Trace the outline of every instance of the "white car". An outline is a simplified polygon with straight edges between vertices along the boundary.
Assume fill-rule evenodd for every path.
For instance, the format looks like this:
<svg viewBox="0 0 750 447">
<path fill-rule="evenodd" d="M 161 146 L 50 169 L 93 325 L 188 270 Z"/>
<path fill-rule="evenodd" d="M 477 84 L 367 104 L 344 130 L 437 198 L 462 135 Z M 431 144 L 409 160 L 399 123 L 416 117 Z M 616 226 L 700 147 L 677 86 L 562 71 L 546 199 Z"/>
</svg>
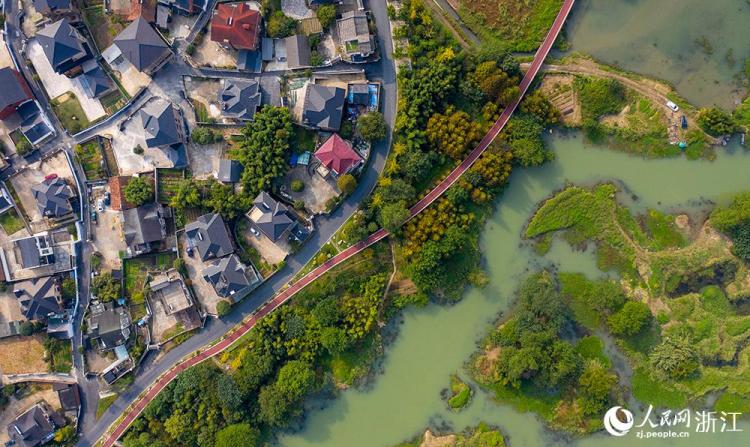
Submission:
<svg viewBox="0 0 750 447">
<path fill-rule="evenodd" d="M 680 111 L 678 105 L 671 101 L 667 101 L 666 104 L 666 106 L 674 112 Z"/>
<path fill-rule="evenodd" d="M 254 236 L 259 237 L 260 235 L 259 231 L 255 228 L 254 227 L 250 227 L 250 231 Z"/>
<path fill-rule="evenodd" d="M 99 212 L 103 212 L 104 210 L 104 206 L 102 198 L 97 201 L 97 209 Z"/>
</svg>

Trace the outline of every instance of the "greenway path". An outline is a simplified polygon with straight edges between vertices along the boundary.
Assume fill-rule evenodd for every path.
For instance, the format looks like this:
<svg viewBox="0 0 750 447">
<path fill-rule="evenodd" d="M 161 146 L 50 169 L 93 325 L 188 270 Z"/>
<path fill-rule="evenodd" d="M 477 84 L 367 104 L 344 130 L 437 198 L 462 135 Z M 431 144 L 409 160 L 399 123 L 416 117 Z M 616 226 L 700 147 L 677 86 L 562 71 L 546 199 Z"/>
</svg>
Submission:
<svg viewBox="0 0 750 447">
<path fill-rule="evenodd" d="M 194 353 L 189 357 L 179 362 L 161 376 L 123 412 L 122 416 L 103 437 L 102 447 L 112 447 L 147 406 L 164 388 L 182 372 L 221 353 L 250 331 L 261 319 L 281 306 L 308 285 L 322 276 L 334 267 L 388 236 L 387 230 L 381 229 L 365 239 L 349 247 L 316 268 L 265 303 L 256 312 L 225 335 L 221 340 Z M 565 0 L 552 26 L 535 56 L 520 84 L 520 94 L 517 99 L 508 105 L 498 119 L 480 142 L 462 163 L 458 166 L 437 186 L 411 208 L 409 218 L 416 216 L 436 200 L 466 172 L 504 128 L 530 86 L 557 38 L 576 0 Z"/>
</svg>

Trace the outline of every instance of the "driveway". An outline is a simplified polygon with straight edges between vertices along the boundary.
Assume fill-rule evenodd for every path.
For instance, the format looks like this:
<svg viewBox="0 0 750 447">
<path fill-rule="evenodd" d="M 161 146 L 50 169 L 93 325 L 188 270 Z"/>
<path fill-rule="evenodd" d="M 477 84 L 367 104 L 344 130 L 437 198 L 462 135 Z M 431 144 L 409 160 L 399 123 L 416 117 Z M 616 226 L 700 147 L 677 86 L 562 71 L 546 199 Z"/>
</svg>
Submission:
<svg viewBox="0 0 750 447">
<path fill-rule="evenodd" d="M 29 41 L 27 48 L 27 57 L 32 63 L 49 97 L 54 99 L 68 92 L 72 92 L 78 100 L 88 120 L 92 122 L 102 117 L 106 116 L 106 112 L 98 99 L 88 97 L 82 88 L 79 81 L 73 80 L 64 75 L 55 73 L 46 57 L 40 44 L 34 39 Z"/>
</svg>

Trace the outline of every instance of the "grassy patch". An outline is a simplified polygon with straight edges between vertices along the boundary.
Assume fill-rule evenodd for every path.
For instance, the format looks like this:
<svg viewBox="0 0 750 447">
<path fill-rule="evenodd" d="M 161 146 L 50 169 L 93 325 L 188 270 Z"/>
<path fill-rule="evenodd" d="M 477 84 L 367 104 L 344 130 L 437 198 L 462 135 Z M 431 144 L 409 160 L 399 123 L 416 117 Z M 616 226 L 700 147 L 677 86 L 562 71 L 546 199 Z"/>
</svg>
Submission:
<svg viewBox="0 0 750 447">
<path fill-rule="evenodd" d="M 481 40 L 486 41 L 488 45 L 498 46 L 515 51 L 531 51 L 537 48 L 550 28 L 562 4 L 562 0 L 460 0 L 460 5 L 458 12 L 462 20 Z"/>
<path fill-rule="evenodd" d="M 104 165 L 101 149 L 97 139 L 93 139 L 83 144 L 76 146 L 74 151 L 76 158 L 83 168 L 88 181 L 100 180 L 101 179 L 106 178 L 107 174 Z"/>
<path fill-rule="evenodd" d="M 632 380 L 632 388 L 634 396 L 643 403 L 670 408 L 682 408 L 686 405 L 687 399 L 685 394 L 677 390 L 670 388 L 661 382 L 655 380 L 650 377 L 648 372 L 640 368 L 635 370 Z"/>
<path fill-rule="evenodd" d="M 374 341 L 373 337 L 368 337 L 359 348 L 350 350 L 336 356 L 332 357 L 329 363 L 331 374 L 337 384 L 349 386 L 353 385 L 357 379 L 363 377 L 367 370 L 362 365 L 368 364 L 368 359 L 373 353 Z"/>
<path fill-rule="evenodd" d="M 574 348 L 584 359 L 597 360 L 603 365 L 608 368 L 610 367 L 611 363 L 604 351 L 604 343 L 598 336 L 588 336 L 580 339 Z"/>
<path fill-rule="evenodd" d="M 99 419 L 116 400 L 119 395 L 112 395 L 99 399 L 96 412 L 96 419 Z"/>
<path fill-rule="evenodd" d="M 158 169 L 158 183 L 157 187 L 158 191 L 158 195 L 157 199 L 159 203 L 165 204 L 169 204 L 172 198 L 177 192 L 180 183 L 184 178 L 184 171 L 179 169 Z"/>
<path fill-rule="evenodd" d="M 310 152 L 315 152 L 315 143 L 316 133 L 304 128 L 300 126 L 294 126 L 293 138 L 291 144 L 292 149 L 297 153 Z"/>
<path fill-rule="evenodd" d="M 72 350 L 70 342 L 49 338 L 45 342 L 45 348 L 47 351 L 47 361 L 49 365 L 50 371 L 61 373 L 69 373 L 72 367 Z"/>
<path fill-rule="evenodd" d="M 88 127 L 90 123 L 85 114 L 80 103 L 73 93 L 68 92 L 50 101 L 52 107 L 55 114 L 61 122 L 64 128 L 70 133 L 75 134 Z"/>
<path fill-rule="evenodd" d="M 451 393 L 447 401 L 449 407 L 453 410 L 457 411 L 462 409 L 468 405 L 470 401 L 472 393 L 471 387 L 463 381 L 454 373 L 451 377 L 450 391 Z"/>
<path fill-rule="evenodd" d="M 7 235 L 11 235 L 25 228 L 23 221 L 18 214 L 15 209 L 11 209 L 0 215 L 0 224 Z"/>
<path fill-rule="evenodd" d="M 211 123 L 215 121 L 214 119 L 210 117 L 208 110 L 205 104 L 195 99 L 190 98 L 189 100 L 193 106 L 196 114 L 196 121 L 202 123 Z"/>
<path fill-rule="evenodd" d="M 25 135 L 18 130 L 15 130 L 9 135 L 14 144 L 16 148 L 17 155 L 23 155 L 27 153 L 32 150 L 32 146 L 30 142 Z"/>
<path fill-rule="evenodd" d="M 160 271 L 164 271 L 172 266 L 175 256 L 171 253 L 158 253 L 158 254 L 123 260 L 123 265 L 125 280 L 125 297 L 131 300 L 133 292 L 143 289 L 146 283 L 149 272 Z"/>
<path fill-rule="evenodd" d="M 678 247 L 683 247 L 687 245 L 687 241 L 677 228 L 675 224 L 674 217 L 670 215 L 666 215 L 656 210 L 648 210 L 644 219 L 646 229 L 651 237 L 650 249 L 659 250 L 663 250 L 667 248 Z"/>
</svg>

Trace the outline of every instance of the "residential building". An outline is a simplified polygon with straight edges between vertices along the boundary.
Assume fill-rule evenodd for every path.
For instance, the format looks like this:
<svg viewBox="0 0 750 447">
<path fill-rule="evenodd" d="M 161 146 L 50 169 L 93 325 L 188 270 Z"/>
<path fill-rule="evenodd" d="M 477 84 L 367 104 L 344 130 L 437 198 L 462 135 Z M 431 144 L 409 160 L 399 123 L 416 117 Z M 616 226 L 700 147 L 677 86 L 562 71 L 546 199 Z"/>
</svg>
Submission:
<svg viewBox="0 0 750 447">
<path fill-rule="evenodd" d="M 143 17 L 139 17 L 124 29 L 113 41 L 113 46 L 118 51 L 106 51 L 109 64 L 119 65 L 122 57 L 131 63 L 136 70 L 151 75 L 157 70 L 168 60 L 172 53 L 167 44 L 157 31 Z"/>
<path fill-rule="evenodd" d="M 288 235 L 298 224 L 297 218 L 285 205 L 271 197 L 267 192 L 263 191 L 254 199 L 253 206 L 247 214 L 250 221 L 256 226 L 258 230 L 272 241 L 277 242 L 283 237 Z"/>
<path fill-rule="evenodd" d="M 33 99 L 33 95 L 31 90 L 22 75 L 14 69 L 9 67 L 0 68 L 0 83 L 3 87 L 0 91 L 0 120 L 5 120 L 15 113 L 17 108 L 22 104 Z"/>
<path fill-rule="evenodd" d="M 134 208 L 135 206 L 127 202 L 124 196 L 124 189 L 132 177 L 124 176 L 115 176 L 109 178 L 109 188 L 111 196 L 110 209 L 117 211 L 122 211 L 128 209 Z"/>
<path fill-rule="evenodd" d="M 78 384 L 74 383 L 55 383 L 53 386 L 53 390 L 57 393 L 61 406 L 62 411 L 67 415 L 71 415 L 71 419 L 77 419 L 78 413 L 81 406 L 80 394 L 79 391 Z"/>
<path fill-rule="evenodd" d="M 73 211 L 70 200 L 75 196 L 72 189 L 63 179 L 54 174 L 48 176 L 40 183 L 33 185 L 31 189 L 41 215 L 46 218 L 57 219 L 70 215 Z"/>
<path fill-rule="evenodd" d="M 255 80 L 235 80 L 225 79 L 223 82 L 223 87 L 219 94 L 219 101 L 221 109 L 221 114 L 226 117 L 245 121 L 252 120 L 261 103 L 261 94 L 259 90 L 259 83 Z"/>
<path fill-rule="evenodd" d="M 328 131 L 337 132 L 341 125 L 346 92 L 344 89 L 314 84 L 308 84 L 306 91 L 303 110 L 302 124 L 308 127 Z"/>
<path fill-rule="evenodd" d="M 359 62 L 373 54 L 375 50 L 375 42 L 374 38 L 370 33 L 367 15 L 362 11 L 348 11 L 343 14 L 341 19 L 337 20 L 336 27 L 339 39 L 345 53 L 352 61 Z"/>
<path fill-rule="evenodd" d="M 54 437 L 56 430 L 67 425 L 64 417 L 52 409 L 52 408 L 46 401 L 40 401 L 28 410 L 18 416 L 8 425 L 7 430 L 10 440 L 10 445 L 22 447 L 34 447 L 42 445 L 52 440 Z"/>
<path fill-rule="evenodd" d="M 54 264 L 55 258 L 52 240 L 47 232 L 43 232 L 29 237 L 13 240 L 13 249 L 16 261 L 24 269 L 31 269 Z"/>
<path fill-rule="evenodd" d="M 120 17 L 127 22 L 131 22 L 142 16 L 148 23 L 154 23 L 156 19 L 157 0 L 108 0 L 108 9 L 112 11 L 112 13 Z"/>
<path fill-rule="evenodd" d="M 231 300 L 236 303 L 259 284 L 260 280 L 257 273 L 254 268 L 245 266 L 239 259 L 237 255 L 233 254 L 216 261 L 204 269 L 202 273 L 206 281 L 212 285 L 217 295 Z"/>
<path fill-rule="evenodd" d="M 185 226 L 185 232 L 188 248 L 197 251 L 201 260 L 204 261 L 225 256 L 233 253 L 235 249 L 232 238 L 226 225 L 220 214 L 214 213 L 200 216 L 195 222 L 190 223 Z"/>
<path fill-rule="evenodd" d="M 151 203 L 123 211 L 123 229 L 128 252 L 132 256 L 152 251 L 152 245 L 165 239 L 167 234 L 165 217 L 170 217 L 169 209 L 157 203 Z"/>
<path fill-rule="evenodd" d="M 100 98 L 114 90 L 115 86 L 113 82 L 110 78 L 99 65 L 97 61 L 92 59 L 82 64 L 82 75 L 78 78 L 86 94 L 92 98 Z"/>
<path fill-rule="evenodd" d="M 143 135 L 147 148 L 160 150 L 166 157 L 165 163 L 172 164 L 168 167 L 182 167 L 187 165 L 187 159 L 185 145 L 185 133 L 182 115 L 178 108 L 174 107 L 171 102 L 162 100 L 148 102 L 138 113 L 137 118 L 143 130 Z"/>
<path fill-rule="evenodd" d="M 151 293 L 151 298 L 160 302 L 166 315 L 174 315 L 178 313 L 192 308 L 194 303 L 178 272 L 174 268 L 167 271 L 154 277 L 149 284 L 149 289 Z"/>
<path fill-rule="evenodd" d="M 249 2 L 242 2 L 240 3 L 219 3 L 214 10 L 211 22 L 211 40 L 231 49 L 240 50 L 256 50 L 260 41 L 261 16 L 259 11 L 253 8 Z"/>
<path fill-rule="evenodd" d="M 242 173 L 244 169 L 243 165 L 239 161 L 235 160 L 225 159 L 221 159 L 219 164 L 219 168 L 217 174 L 217 180 L 224 183 L 235 183 L 239 182 Z"/>
<path fill-rule="evenodd" d="M 92 53 L 87 42 L 77 30 L 73 27 L 71 23 L 66 17 L 51 24 L 47 25 L 36 33 L 36 40 L 41 45 L 42 49 L 52 68 L 56 73 L 63 74 L 69 77 L 75 77 L 81 73 L 81 65 L 86 61 L 92 58 Z"/>
<path fill-rule="evenodd" d="M 19 303 L 21 311 L 26 319 L 35 321 L 46 322 L 50 316 L 62 313 L 64 309 L 59 280 L 56 276 L 48 276 L 14 283 L 13 292 Z"/>
<path fill-rule="evenodd" d="M 46 17 L 55 17 L 71 13 L 72 9 L 71 0 L 33 0 L 34 9 L 39 13 Z"/>
<path fill-rule="evenodd" d="M 353 84 L 348 84 L 348 94 L 347 101 L 348 103 L 360 106 L 367 107 L 371 105 L 371 98 L 370 85 L 367 83 L 357 83 Z"/>
<path fill-rule="evenodd" d="M 87 320 L 87 333 L 91 341 L 97 342 L 100 350 L 110 350 L 125 344 L 129 339 L 131 332 L 131 319 L 129 314 L 127 308 L 123 306 L 115 307 L 114 303 L 109 302 L 107 303 L 98 303 L 90 306 L 90 314 Z"/>
<path fill-rule="evenodd" d="M 67 340 L 72 338 L 74 334 L 73 322 L 67 311 L 52 315 L 47 320 L 47 335 L 56 339 Z"/>
<path fill-rule="evenodd" d="M 324 177 L 330 171 L 337 177 L 352 171 L 361 165 L 364 161 L 362 157 L 353 149 L 350 143 L 342 138 L 337 134 L 333 134 L 320 147 L 314 154 L 321 164 L 326 169 L 321 173 Z"/>
<path fill-rule="evenodd" d="M 206 6 L 206 0 L 160 0 L 160 4 L 167 6 L 178 13 L 184 15 L 188 16 L 192 15 L 197 14 L 204 10 Z"/>
<path fill-rule="evenodd" d="M 289 69 L 306 68 L 311 66 L 311 51 L 309 39 L 305 34 L 295 34 L 284 39 L 286 54 L 287 65 Z"/>
<path fill-rule="evenodd" d="M 0 183 L 0 213 L 2 213 L 9 209 L 13 207 L 13 202 L 11 197 L 6 188 Z"/>
</svg>

